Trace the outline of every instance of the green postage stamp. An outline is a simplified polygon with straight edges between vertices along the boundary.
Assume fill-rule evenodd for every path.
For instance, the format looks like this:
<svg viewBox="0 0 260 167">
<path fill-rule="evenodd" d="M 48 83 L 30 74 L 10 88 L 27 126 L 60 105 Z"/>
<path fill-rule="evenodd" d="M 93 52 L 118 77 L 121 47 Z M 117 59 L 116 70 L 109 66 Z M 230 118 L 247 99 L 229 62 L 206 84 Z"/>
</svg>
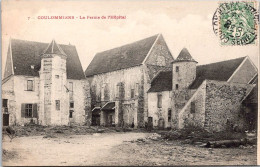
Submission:
<svg viewBox="0 0 260 167">
<path fill-rule="evenodd" d="M 255 44 L 257 43 L 257 36 L 259 20 L 259 14 L 257 10 L 257 2 L 253 2 L 237 1 L 236 2 L 232 1 L 233 2 L 220 2 L 219 5 L 218 9 L 216 10 L 212 19 L 213 30 L 216 35 L 220 38 L 220 42 L 222 46 L 226 46 Z"/>
</svg>

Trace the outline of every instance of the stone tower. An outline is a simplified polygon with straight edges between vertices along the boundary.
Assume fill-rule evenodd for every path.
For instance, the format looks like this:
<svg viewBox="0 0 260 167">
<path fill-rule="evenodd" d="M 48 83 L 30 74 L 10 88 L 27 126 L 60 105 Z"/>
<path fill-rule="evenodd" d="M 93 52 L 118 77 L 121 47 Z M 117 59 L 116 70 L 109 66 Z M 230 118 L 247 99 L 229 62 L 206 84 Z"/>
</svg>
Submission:
<svg viewBox="0 0 260 167">
<path fill-rule="evenodd" d="M 172 101 L 172 110 L 173 114 L 172 128 L 178 128 L 179 121 L 178 114 L 179 112 L 184 106 L 190 97 L 191 96 L 191 92 L 188 88 L 189 86 L 194 80 L 196 76 L 196 65 L 197 63 L 192 57 L 186 48 L 183 48 L 179 55 L 178 56 L 172 63 Z"/>
<path fill-rule="evenodd" d="M 46 125 L 68 125 L 69 121 L 69 95 L 66 90 L 67 80 L 66 66 L 66 62 L 67 56 L 59 45 L 53 39 L 44 52 L 41 56 L 40 82 L 40 105 L 39 120 L 41 124 Z"/>
<path fill-rule="evenodd" d="M 194 80 L 196 76 L 196 65 L 197 63 L 192 57 L 186 48 L 183 48 L 179 55 L 178 56 L 172 63 L 173 64 L 172 67 L 173 68 L 172 73 L 173 71 L 172 89 L 173 91 L 178 90 L 186 89 Z"/>
</svg>

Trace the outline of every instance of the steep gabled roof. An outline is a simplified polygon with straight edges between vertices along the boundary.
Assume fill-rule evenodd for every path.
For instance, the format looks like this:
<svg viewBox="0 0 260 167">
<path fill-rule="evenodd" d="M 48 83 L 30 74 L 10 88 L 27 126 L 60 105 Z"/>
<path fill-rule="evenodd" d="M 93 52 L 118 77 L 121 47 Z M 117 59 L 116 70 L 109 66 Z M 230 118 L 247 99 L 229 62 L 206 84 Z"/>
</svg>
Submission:
<svg viewBox="0 0 260 167">
<path fill-rule="evenodd" d="M 43 54 L 55 54 L 62 55 L 66 55 L 59 45 L 57 44 L 55 40 L 52 40 L 52 41 L 44 52 Z"/>
<path fill-rule="evenodd" d="M 151 83 L 151 88 L 147 91 L 150 92 L 154 92 L 171 91 L 172 89 L 172 71 L 162 71 L 156 76 L 155 76 Z"/>
<path fill-rule="evenodd" d="M 173 63 L 178 62 L 188 61 L 189 62 L 196 62 L 192 57 L 187 49 L 188 48 L 183 48 L 176 59 L 173 61 Z"/>
<path fill-rule="evenodd" d="M 226 81 L 229 79 L 238 67 L 243 61 L 246 57 L 240 57 L 242 58 L 238 58 L 220 62 L 209 64 L 197 66 L 196 71 L 196 78 L 193 82 L 189 87 L 190 89 L 194 89 L 198 88 L 205 79 L 211 80 Z"/>
<path fill-rule="evenodd" d="M 11 39 L 11 48 L 13 63 L 14 75 L 36 76 L 39 76 L 39 71 L 41 64 L 41 60 L 40 55 L 44 53 L 44 51 L 50 52 L 46 49 L 49 45 L 48 43 L 44 43 L 29 41 L 15 39 Z M 60 51 L 62 50 L 67 56 L 67 78 L 70 79 L 85 79 L 84 73 L 78 55 L 77 51 L 75 46 L 71 45 L 59 45 L 60 49 L 56 50 L 56 45 L 53 49 L 55 52 L 59 50 Z M 32 69 L 31 66 L 35 66 Z"/>
<path fill-rule="evenodd" d="M 155 42 L 158 36 L 159 35 L 155 35 L 155 36 L 150 37 L 136 42 L 119 47 L 99 53 L 97 53 L 87 68 L 85 72 L 86 77 L 92 76 L 98 74 L 110 72 L 122 69 L 124 69 L 141 65 L 144 60 Z"/>
</svg>

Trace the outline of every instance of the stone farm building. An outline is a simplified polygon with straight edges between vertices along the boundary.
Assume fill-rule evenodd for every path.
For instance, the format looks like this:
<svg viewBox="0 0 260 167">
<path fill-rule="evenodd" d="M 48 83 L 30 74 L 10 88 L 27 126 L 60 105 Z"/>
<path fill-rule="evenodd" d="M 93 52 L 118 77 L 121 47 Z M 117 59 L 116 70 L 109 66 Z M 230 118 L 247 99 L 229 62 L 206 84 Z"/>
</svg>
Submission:
<svg viewBox="0 0 260 167">
<path fill-rule="evenodd" d="M 243 57 L 215 63 L 203 65 L 197 65 L 197 63 L 192 57 L 185 47 L 180 53 L 178 57 L 173 61 L 171 70 L 159 72 L 151 81 L 151 87 L 148 92 L 148 116 L 152 121 L 154 126 L 165 128 L 170 127 L 179 129 L 190 126 L 200 127 L 210 131 L 222 131 L 230 129 L 228 128 L 241 129 L 255 129 L 257 124 L 257 78 L 258 70 L 249 57 Z"/>
<path fill-rule="evenodd" d="M 89 86 L 84 74 L 77 52 L 76 47 L 72 45 L 59 45 L 53 40 L 50 44 L 46 43 L 34 42 L 14 39 L 10 39 L 10 44 L 8 49 L 6 65 L 4 75 L 2 82 L 2 105 L 5 125 L 23 125 L 31 122 L 42 125 L 68 125 L 72 123 L 81 124 L 85 124 L 85 110 L 90 108 L 90 103 Z"/>
<path fill-rule="evenodd" d="M 102 52 L 96 54 L 92 61 L 86 70 L 85 74 L 90 84 L 91 90 L 92 125 L 103 125 L 107 126 L 115 125 L 120 126 L 124 125 L 138 127 L 143 127 L 145 122 L 147 121 L 148 109 L 148 103 L 147 92 L 150 88 L 150 82 L 153 77 L 158 71 L 163 70 L 170 69 L 173 58 L 162 35 L 160 34 L 139 41 L 116 48 Z"/>
</svg>

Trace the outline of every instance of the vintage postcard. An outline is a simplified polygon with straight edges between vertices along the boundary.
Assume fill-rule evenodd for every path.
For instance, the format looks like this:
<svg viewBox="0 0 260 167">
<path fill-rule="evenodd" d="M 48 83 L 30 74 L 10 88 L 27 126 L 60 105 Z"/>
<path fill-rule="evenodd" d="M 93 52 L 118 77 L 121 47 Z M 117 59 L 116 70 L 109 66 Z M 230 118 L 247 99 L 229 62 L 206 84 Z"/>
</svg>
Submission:
<svg viewBox="0 0 260 167">
<path fill-rule="evenodd" d="M 257 165 L 258 105 L 259 32 L 259 1 L 208 1 L 128 0 L 74 0 L 46 0 L 2 0 L 2 76 L 1 80 L 2 108 L 2 166 L 9 166 L 97 166 L 162 166 L 211 165 Z"/>
</svg>

